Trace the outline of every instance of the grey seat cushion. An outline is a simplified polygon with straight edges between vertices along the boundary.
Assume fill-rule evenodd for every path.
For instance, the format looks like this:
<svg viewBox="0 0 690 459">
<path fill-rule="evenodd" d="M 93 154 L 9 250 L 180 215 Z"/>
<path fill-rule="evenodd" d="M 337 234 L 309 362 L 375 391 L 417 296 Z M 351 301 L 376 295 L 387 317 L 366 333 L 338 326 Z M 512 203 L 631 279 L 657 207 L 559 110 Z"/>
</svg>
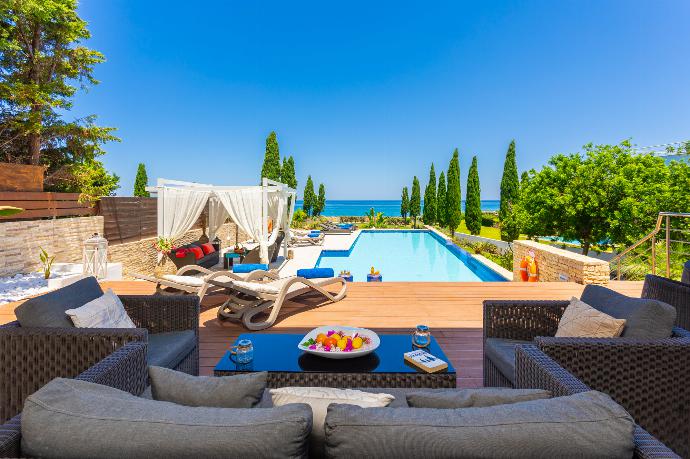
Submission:
<svg viewBox="0 0 690 459">
<path fill-rule="evenodd" d="M 487 338 L 484 347 L 485 356 L 490 359 L 500 372 L 514 384 L 515 382 L 515 346 L 519 344 L 531 344 L 530 341 L 503 339 L 499 338 Z"/>
<path fill-rule="evenodd" d="M 654 299 L 632 298 L 601 286 L 595 285 L 587 285 L 582 293 L 581 300 L 596 309 L 618 319 L 626 319 L 626 325 L 620 337 L 647 339 L 656 339 L 667 338 L 671 336 L 676 316 L 676 311 L 674 307 L 666 303 Z"/>
<path fill-rule="evenodd" d="M 197 345 L 197 338 L 193 330 L 185 330 L 179 331 L 151 334 L 148 335 L 148 350 L 147 357 L 148 365 L 169 368 L 175 368 Z"/>
<path fill-rule="evenodd" d="M 66 310 L 80 307 L 97 298 L 103 296 L 103 292 L 95 277 L 87 277 L 64 287 L 26 301 L 15 309 L 17 319 L 22 327 L 51 327 L 64 328 L 74 327 L 73 323 L 65 313 Z"/>
<path fill-rule="evenodd" d="M 229 408 L 251 408 L 259 401 L 266 386 L 267 372 L 261 372 L 220 377 L 194 376 L 178 371 L 156 366 L 149 366 L 148 371 L 151 384 L 151 393 L 154 400 L 166 401 L 188 406 L 222 407 Z"/>
<path fill-rule="evenodd" d="M 635 425 L 629 414 L 605 394 L 591 391 L 570 396 L 488 407 L 451 409 L 407 408 L 362 408 L 351 405 L 329 405 L 325 424 L 326 456 L 334 458 L 366 457 L 371 458 L 396 457 L 512 458 L 535 458 L 574 457 L 631 458 L 634 450 L 633 432 Z"/>
<path fill-rule="evenodd" d="M 498 388 L 482 388 L 478 389 L 430 389 L 414 390 L 407 394 L 407 402 L 410 407 L 421 408 L 429 408 L 450 409 L 474 407 L 482 407 L 523 402 L 534 400 L 551 398 L 551 392 L 540 389 L 520 389 Z"/>
<path fill-rule="evenodd" d="M 189 407 L 167 402 L 148 400 L 109 387 L 76 380 L 57 378 L 27 398 L 22 415 L 22 455 L 33 457 L 165 458 L 182 457 L 305 457 L 307 453 L 307 442 L 312 422 L 311 408 L 307 405 L 295 404 L 269 409 L 248 409 Z"/>
<path fill-rule="evenodd" d="M 690 260 L 689 260 L 684 263 L 684 265 L 683 270 L 681 278 L 681 282 L 688 284 L 690 284 Z"/>
</svg>

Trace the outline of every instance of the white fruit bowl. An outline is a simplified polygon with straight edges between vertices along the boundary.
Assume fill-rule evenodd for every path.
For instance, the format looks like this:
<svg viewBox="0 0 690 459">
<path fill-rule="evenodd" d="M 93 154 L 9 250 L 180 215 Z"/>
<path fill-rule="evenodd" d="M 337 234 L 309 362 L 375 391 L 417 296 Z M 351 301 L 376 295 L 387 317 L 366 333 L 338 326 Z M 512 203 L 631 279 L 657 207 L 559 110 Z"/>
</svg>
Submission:
<svg viewBox="0 0 690 459">
<path fill-rule="evenodd" d="M 370 354 L 378 348 L 380 344 L 380 339 L 376 333 L 368 329 L 344 326 L 323 326 L 314 329 L 304 336 L 297 345 L 297 348 L 307 353 L 331 359 L 349 359 L 364 356 Z M 304 343 L 311 339 L 316 341 L 316 337 L 322 333 L 327 335 L 330 330 L 341 331 L 350 336 L 357 335 L 370 338 L 370 344 L 365 344 L 359 349 L 354 349 L 351 351 L 327 351 L 320 348 L 314 349 L 309 349 L 309 346 L 303 346 Z"/>
</svg>

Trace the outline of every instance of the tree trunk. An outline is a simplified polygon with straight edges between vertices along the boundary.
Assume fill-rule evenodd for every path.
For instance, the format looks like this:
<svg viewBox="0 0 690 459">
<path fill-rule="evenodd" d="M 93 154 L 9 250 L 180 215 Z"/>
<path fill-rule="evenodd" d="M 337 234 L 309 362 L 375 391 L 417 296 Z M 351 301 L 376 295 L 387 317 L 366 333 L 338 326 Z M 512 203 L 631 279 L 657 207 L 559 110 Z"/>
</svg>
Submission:
<svg viewBox="0 0 690 459">
<path fill-rule="evenodd" d="M 582 244 L 582 254 L 584 255 L 588 255 L 588 254 L 590 247 L 591 244 L 589 240 L 585 240 Z"/>
<path fill-rule="evenodd" d="M 33 103 L 31 107 L 30 119 L 32 123 L 36 123 L 34 127 L 35 131 L 29 134 L 29 152 L 32 165 L 39 165 L 40 161 L 40 155 L 42 123 L 42 105 L 38 103 Z M 40 86 L 40 72 L 38 58 L 40 52 L 41 42 L 41 30 L 39 24 L 34 24 L 35 28 L 32 35 L 31 50 L 31 67 L 29 73 L 30 81 L 37 86 Z"/>
</svg>

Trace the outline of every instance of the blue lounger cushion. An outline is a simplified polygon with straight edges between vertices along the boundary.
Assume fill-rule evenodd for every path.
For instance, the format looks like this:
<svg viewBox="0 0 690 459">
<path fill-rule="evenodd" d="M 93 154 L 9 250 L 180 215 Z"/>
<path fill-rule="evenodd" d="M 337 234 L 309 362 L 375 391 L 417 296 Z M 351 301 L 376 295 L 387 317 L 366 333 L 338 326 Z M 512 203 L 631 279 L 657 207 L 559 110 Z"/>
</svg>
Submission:
<svg viewBox="0 0 690 459">
<path fill-rule="evenodd" d="M 320 233 L 309 233 L 307 236 L 307 237 L 312 238 L 316 238 L 320 237 Z"/>
<path fill-rule="evenodd" d="M 350 223 L 346 224 L 342 224 L 342 223 L 337 225 L 338 227 L 344 229 L 348 229 L 352 228 L 353 225 Z"/>
<path fill-rule="evenodd" d="M 321 233 L 321 231 L 319 230 L 311 230 L 309 234 L 317 234 L 317 235 Z"/>
<path fill-rule="evenodd" d="M 233 266 L 233 273 L 247 273 L 258 270 L 263 270 L 267 271 L 269 268 L 267 264 L 237 264 Z"/>
<path fill-rule="evenodd" d="M 334 277 L 334 270 L 331 268 L 312 268 L 310 269 L 299 269 L 296 273 L 298 277 L 302 277 L 307 279 L 314 278 L 327 278 Z"/>
</svg>

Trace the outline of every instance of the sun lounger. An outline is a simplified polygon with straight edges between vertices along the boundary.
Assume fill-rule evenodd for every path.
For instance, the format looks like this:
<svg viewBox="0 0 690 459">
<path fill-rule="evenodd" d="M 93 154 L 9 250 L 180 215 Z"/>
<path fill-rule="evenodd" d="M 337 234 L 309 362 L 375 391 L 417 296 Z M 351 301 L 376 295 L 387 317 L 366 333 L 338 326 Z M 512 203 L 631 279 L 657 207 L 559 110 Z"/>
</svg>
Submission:
<svg viewBox="0 0 690 459">
<path fill-rule="evenodd" d="M 354 229 L 354 226 L 348 229 L 339 227 L 337 224 L 330 222 L 326 222 L 321 224 L 322 231 L 326 234 L 339 235 L 347 235 L 351 234 Z"/>
<path fill-rule="evenodd" d="M 322 245 L 325 237 L 325 236 L 322 232 L 314 237 L 304 234 L 297 233 L 292 235 L 288 245 L 292 247 L 303 246 Z"/>
<path fill-rule="evenodd" d="M 235 273 L 228 271 L 213 271 L 199 266 L 189 265 L 181 268 L 174 274 L 165 274 L 160 277 L 150 276 L 138 273 L 132 273 L 132 277 L 142 280 L 148 281 L 156 284 L 156 292 L 160 294 L 172 293 L 175 294 L 185 293 L 197 295 L 201 299 L 210 294 L 219 293 L 225 290 L 232 280 L 244 281 L 259 280 L 264 278 L 260 273 L 264 273 L 267 271 L 256 271 L 248 273 Z M 210 282 L 215 280 L 215 284 Z"/>
<path fill-rule="evenodd" d="M 285 301 L 310 292 L 318 292 L 331 302 L 337 302 L 345 296 L 347 287 L 345 280 L 339 277 L 305 279 L 304 277 L 294 276 L 279 279 L 276 273 L 262 272 L 263 277 L 274 279 L 267 282 L 247 281 L 232 281 L 233 290 L 228 301 L 219 308 L 218 315 L 219 320 L 230 319 L 241 320 L 246 327 L 251 330 L 259 330 L 267 328 L 274 324 L 282 306 Z M 269 317 L 263 322 L 251 322 L 257 314 L 270 310 Z M 335 293 L 329 292 L 326 287 L 338 284 L 339 290 Z"/>
</svg>

